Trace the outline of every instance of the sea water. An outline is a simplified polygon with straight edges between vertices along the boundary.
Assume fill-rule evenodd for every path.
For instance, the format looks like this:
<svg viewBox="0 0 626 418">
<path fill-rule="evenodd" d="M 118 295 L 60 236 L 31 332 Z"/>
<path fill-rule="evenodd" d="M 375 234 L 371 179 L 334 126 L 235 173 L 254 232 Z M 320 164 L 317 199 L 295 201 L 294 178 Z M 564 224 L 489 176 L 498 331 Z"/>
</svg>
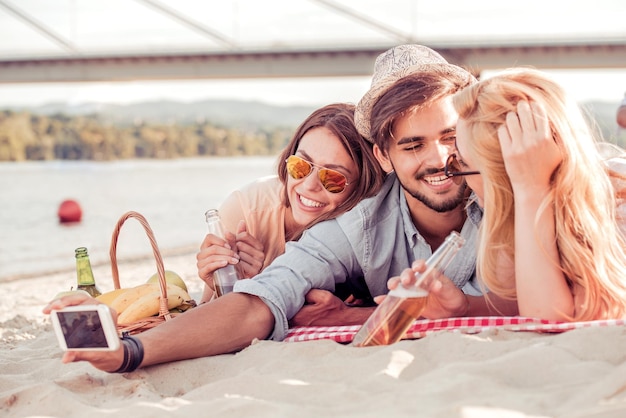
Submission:
<svg viewBox="0 0 626 418">
<path fill-rule="evenodd" d="M 149 223 L 161 252 L 197 251 L 206 231 L 204 214 L 208 208 L 217 208 L 231 191 L 259 177 L 276 173 L 276 156 L 270 157 L 245 157 L 199 158 L 168 160 L 130 160 L 106 162 L 64 161 L 0 163 L 0 281 L 31 277 L 55 271 L 70 271 L 75 268 L 74 249 L 81 246 L 88 248 L 92 264 L 110 263 L 109 250 L 114 228 L 119 218 L 128 211 L 136 211 L 143 215 Z M 130 218 L 124 224 L 118 238 L 117 259 L 151 257 L 152 249 L 144 230 L 136 220 Z M 74 199 L 80 204 L 83 213 L 82 222 L 75 224 L 60 224 L 57 215 L 59 204 L 66 199 Z"/>
</svg>

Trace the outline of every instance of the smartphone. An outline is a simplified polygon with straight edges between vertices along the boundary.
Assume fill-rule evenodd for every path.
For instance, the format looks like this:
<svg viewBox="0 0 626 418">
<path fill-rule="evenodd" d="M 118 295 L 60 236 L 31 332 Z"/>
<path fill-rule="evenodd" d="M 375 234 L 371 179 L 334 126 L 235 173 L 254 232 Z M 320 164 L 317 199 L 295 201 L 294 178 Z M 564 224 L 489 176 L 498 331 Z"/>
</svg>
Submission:
<svg viewBox="0 0 626 418">
<path fill-rule="evenodd" d="M 66 307 L 60 310 L 53 310 L 51 313 L 52 322 L 61 348 L 65 351 L 113 351 L 118 349 L 120 344 L 120 340 L 108 306 L 103 304 L 96 305 L 83 305 Z"/>
</svg>

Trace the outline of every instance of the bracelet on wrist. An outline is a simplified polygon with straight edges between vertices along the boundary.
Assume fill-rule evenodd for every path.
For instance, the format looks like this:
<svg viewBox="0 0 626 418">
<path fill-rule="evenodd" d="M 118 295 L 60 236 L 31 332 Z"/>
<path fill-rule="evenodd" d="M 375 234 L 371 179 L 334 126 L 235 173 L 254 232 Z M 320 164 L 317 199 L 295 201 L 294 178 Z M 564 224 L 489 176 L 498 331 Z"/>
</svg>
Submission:
<svg viewBox="0 0 626 418">
<path fill-rule="evenodd" d="M 128 373 L 137 369 L 143 360 L 144 354 L 143 345 L 139 339 L 128 334 L 124 333 L 121 339 L 121 343 L 123 348 L 123 360 L 121 366 L 113 373 Z"/>
</svg>

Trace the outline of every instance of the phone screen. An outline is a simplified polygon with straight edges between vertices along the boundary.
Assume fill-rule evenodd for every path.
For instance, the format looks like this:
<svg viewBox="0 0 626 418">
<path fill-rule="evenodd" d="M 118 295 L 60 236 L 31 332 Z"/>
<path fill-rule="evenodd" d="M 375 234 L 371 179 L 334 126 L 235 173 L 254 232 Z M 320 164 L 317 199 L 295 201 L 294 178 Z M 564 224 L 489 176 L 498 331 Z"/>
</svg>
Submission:
<svg viewBox="0 0 626 418">
<path fill-rule="evenodd" d="M 108 348 L 106 335 L 102 326 L 98 312 L 94 310 L 86 310 L 84 311 L 59 311 L 56 313 L 58 317 L 60 327 L 64 337 L 68 349 L 81 348 Z"/>
</svg>

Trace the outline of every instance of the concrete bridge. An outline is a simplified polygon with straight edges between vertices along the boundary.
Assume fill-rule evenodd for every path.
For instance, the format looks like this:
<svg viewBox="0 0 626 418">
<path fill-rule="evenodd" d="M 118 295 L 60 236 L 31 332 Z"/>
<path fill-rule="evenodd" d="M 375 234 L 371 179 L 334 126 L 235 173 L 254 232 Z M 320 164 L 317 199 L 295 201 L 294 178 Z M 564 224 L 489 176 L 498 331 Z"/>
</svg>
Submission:
<svg viewBox="0 0 626 418">
<path fill-rule="evenodd" d="M 39 34 L 41 42 L 56 46 L 45 55 L 22 50 L 12 56 L 0 57 L 0 83 L 81 82 L 153 80 L 370 76 L 377 55 L 395 45 L 406 43 L 420 43 L 432 47 L 449 60 L 478 74 L 482 71 L 520 65 L 546 69 L 626 69 L 626 34 L 623 29 L 611 32 L 603 25 L 617 21 L 622 28 L 624 11 L 609 0 L 597 0 L 596 4 L 580 7 L 558 7 L 551 12 L 558 12 L 561 26 L 570 21 L 577 23 L 582 12 L 590 20 L 585 29 L 595 20 L 596 32 L 585 32 L 574 26 L 558 35 L 539 35 L 543 16 L 552 22 L 549 7 L 542 11 L 545 15 L 523 14 L 514 7 L 502 11 L 512 25 L 518 24 L 520 34 L 514 39 L 488 37 L 483 40 L 469 34 L 454 41 L 442 41 L 420 30 L 423 21 L 451 23 L 455 13 L 480 25 L 490 23 L 464 1 L 452 6 L 434 8 L 430 1 L 385 2 L 385 8 L 399 9 L 402 13 L 385 18 L 386 11 L 370 1 L 369 7 L 355 7 L 339 0 L 285 0 L 274 5 L 294 6 L 301 16 L 311 16 L 318 33 L 339 33 L 336 25 L 342 25 L 340 41 L 310 38 L 304 42 L 292 39 L 293 29 L 301 29 L 289 22 L 289 14 L 272 22 L 281 28 L 280 35 L 250 47 L 233 37 L 233 30 L 226 33 L 219 30 L 227 27 L 205 17 L 209 14 L 234 24 L 251 8 L 253 1 L 241 3 L 241 14 L 224 13 L 228 8 L 198 2 L 192 7 L 161 0 L 138 0 L 118 3 L 113 7 L 101 7 L 107 0 L 51 5 L 45 0 L 22 3 L 12 0 L 0 0 L 0 24 L 17 29 L 28 29 L 21 36 Z M 202 49 L 188 50 L 191 44 L 159 45 L 167 52 L 149 53 L 134 41 L 134 34 L 169 28 L 171 23 L 182 33 L 194 33 L 204 41 Z M 111 38 L 106 53 L 97 52 L 82 41 L 88 31 L 70 35 L 76 27 L 96 26 L 101 21 L 121 24 L 121 17 L 135 17 L 125 22 L 138 31 L 129 32 L 125 39 L 116 38 L 117 30 L 100 29 L 99 36 L 105 41 Z M 265 33 L 265 27 L 252 25 L 260 19 L 248 19 L 242 27 L 244 38 L 248 30 L 253 34 Z M 12 34 L 1 41 L 18 44 L 22 37 Z M 144 20 L 162 18 L 158 26 L 143 26 Z M 319 45 L 324 41 L 326 46 L 308 47 L 303 45 Z M 123 45 L 130 44 L 130 48 L 122 53 Z"/>
<path fill-rule="evenodd" d="M 316 77 L 361 76 L 371 75 L 376 56 L 396 44 L 370 46 L 339 46 L 331 48 L 309 48 L 295 47 L 287 49 L 239 49 L 226 51 L 172 52 L 157 54 L 130 53 L 103 55 L 75 54 L 56 57 L 36 57 L 0 59 L 0 83 L 75 82 L 150 80 Z M 513 66 L 531 66 L 543 69 L 593 69 L 626 68 L 626 38 L 602 39 L 585 39 L 532 41 L 443 43 L 439 42 L 423 42 L 439 52 L 451 62 L 464 67 L 477 74 L 484 70 L 503 68 Z"/>
</svg>

